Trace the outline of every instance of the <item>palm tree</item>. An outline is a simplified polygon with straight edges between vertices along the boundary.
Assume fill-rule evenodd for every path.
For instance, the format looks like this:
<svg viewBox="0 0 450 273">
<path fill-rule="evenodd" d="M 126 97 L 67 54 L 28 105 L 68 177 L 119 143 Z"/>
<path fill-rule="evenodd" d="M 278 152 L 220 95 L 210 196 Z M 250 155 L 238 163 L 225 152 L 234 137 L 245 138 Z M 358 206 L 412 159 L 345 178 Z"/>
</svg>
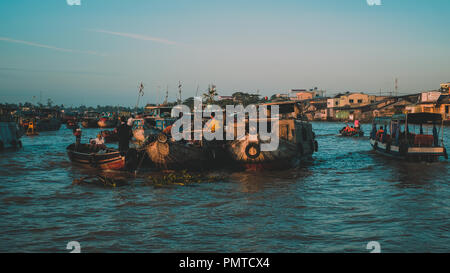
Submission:
<svg viewBox="0 0 450 273">
<path fill-rule="evenodd" d="M 214 85 L 212 85 L 208 87 L 207 93 L 205 93 L 204 92 L 203 97 L 208 105 L 214 103 L 215 99 L 215 95 L 216 97 L 218 94 L 216 90 L 216 86 Z"/>
</svg>

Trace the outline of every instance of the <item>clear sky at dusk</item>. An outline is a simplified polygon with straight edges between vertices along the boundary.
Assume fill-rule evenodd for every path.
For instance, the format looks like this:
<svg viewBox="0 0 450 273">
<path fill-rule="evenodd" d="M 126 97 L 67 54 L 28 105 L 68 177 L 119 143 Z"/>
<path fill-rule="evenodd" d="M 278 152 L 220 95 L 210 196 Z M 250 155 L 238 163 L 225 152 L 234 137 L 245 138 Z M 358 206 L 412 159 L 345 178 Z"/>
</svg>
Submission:
<svg viewBox="0 0 450 273">
<path fill-rule="evenodd" d="M 216 84 L 220 95 L 230 95 L 236 91 L 255 92 L 258 88 L 261 94 L 285 93 L 287 89 L 320 87 L 327 90 L 327 96 L 342 91 L 361 91 L 369 93 L 392 90 L 395 76 L 399 79 L 399 92 L 409 93 L 438 88 L 440 83 L 450 81 L 450 0 L 382 0 L 382 6 L 369 6 L 365 0 L 293 0 L 267 1 L 163 0 L 159 1 L 141 0 L 81 0 L 81 6 L 69 6 L 65 0 L 28 1 L 24 0 L 5 0 L 0 2 L 0 102 L 12 103 L 30 101 L 42 93 L 43 101 L 50 97 L 56 104 L 75 105 L 119 104 L 129 106 L 135 104 L 138 84 L 142 80 L 145 85 L 144 102 L 162 102 L 167 83 L 169 87 L 171 101 L 176 98 L 178 80 L 183 83 L 183 98 L 194 96 L 198 84 L 202 93 L 210 83 Z"/>
</svg>

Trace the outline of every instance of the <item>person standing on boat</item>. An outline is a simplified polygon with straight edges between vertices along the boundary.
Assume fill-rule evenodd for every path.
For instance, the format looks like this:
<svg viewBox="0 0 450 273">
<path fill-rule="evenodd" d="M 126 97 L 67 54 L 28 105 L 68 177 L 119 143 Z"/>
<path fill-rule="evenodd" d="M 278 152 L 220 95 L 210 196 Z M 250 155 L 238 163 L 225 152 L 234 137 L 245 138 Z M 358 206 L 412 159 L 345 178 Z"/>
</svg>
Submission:
<svg viewBox="0 0 450 273">
<path fill-rule="evenodd" d="M 357 130 L 361 129 L 360 128 L 360 124 L 359 120 L 355 119 L 354 124 L 354 128 Z"/>
<path fill-rule="evenodd" d="M 75 149 L 78 149 L 79 145 L 80 145 L 81 141 L 82 132 L 78 125 L 76 125 L 73 130 L 73 134 L 76 138 L 75 147 Z"/>
<path fill-rule="evenodd" d="M 119 151 L 122 152 L 127 152 L 129 148 L 129 141 L 132 135 L 132 133 L 131 126 L 128 126 L 127 122 L 126 124 L 126 118 L 124 117 L 121 118 L 121 123 L 117 129 L 117 132 L 119 140 Z"/>
</svg>

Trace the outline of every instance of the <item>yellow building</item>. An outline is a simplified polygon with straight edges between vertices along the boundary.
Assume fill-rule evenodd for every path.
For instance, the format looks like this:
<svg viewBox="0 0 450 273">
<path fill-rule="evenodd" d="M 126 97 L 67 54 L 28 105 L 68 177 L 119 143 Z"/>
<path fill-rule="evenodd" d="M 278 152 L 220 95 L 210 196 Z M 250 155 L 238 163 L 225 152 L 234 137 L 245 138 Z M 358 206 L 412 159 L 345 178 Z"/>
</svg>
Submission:
<svg viewBox="0 0 450 273">
<path fill-rule="evenodd" d="M 418 113 L 422 112 L 435 113 L 440 113 L 442 116 L 444 121 L 448 122 L 449 120 L 450 122 L 450 104 L 449 95 L 442 95 L 437 101 L 433 102 L 423 102 L 411 105 L 405 107 L 405 112 L 410 113 Z"/>
<path fill-rule="evenodd" d="M 376 102 L 376 96 L 362 93 L 346 93 L 344 94 L 340 94 L 334 97 L 327 100 L 327 107 L 329 108 L 346 107 L 346 106 L 355 107 L 367 105 Z"/>
</svg>

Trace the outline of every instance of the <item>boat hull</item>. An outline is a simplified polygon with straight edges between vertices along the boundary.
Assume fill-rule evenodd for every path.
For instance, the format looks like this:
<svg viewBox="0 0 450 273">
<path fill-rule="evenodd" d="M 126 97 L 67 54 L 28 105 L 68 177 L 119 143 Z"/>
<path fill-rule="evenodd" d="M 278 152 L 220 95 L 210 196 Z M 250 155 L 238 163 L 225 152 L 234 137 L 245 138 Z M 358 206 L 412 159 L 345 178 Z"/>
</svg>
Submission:
<svg viewBox="0 0 450 273">
<path fill-rule="evenodd" d="M 404 160 L 417 161 L 426 161 L 433 162 L 438 161 L 440 156 L 447 157 L 447 153 L 445 147 L 408 147 L 403 149 L 398 146 L 394 145 L 390 145 L 387 143 L 382 143 L 373 139 L 370 139 L 371 147 L 378 153 L 387 156 Z"/>
</svg>

